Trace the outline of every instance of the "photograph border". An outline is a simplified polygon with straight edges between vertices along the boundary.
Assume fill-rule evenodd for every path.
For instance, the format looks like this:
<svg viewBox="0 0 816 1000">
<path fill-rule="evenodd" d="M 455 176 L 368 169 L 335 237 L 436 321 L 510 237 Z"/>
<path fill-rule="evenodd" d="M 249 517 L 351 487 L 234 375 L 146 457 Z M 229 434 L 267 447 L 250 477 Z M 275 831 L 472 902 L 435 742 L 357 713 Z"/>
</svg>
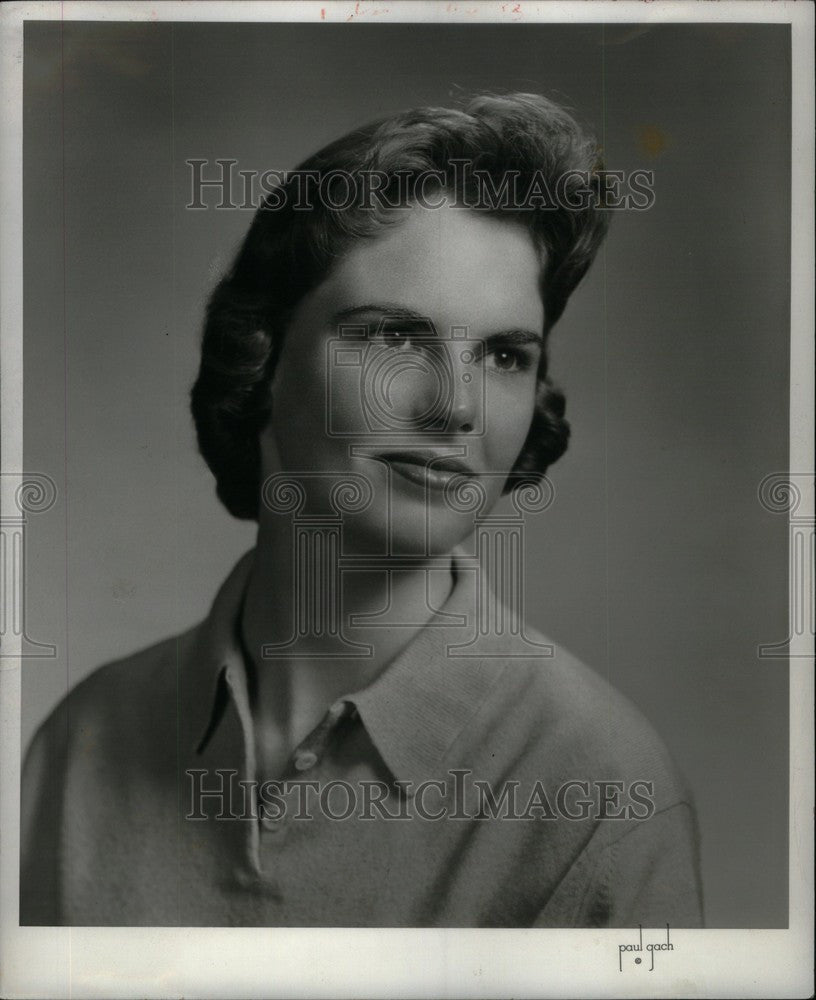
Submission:
<svg viewBox="0 0 816 1000">
<path fill-rule="evenodd" d="M 587 996 L 717 997 L 810 996 L 813 990 L 813 637 L 794 634 L 790 650 L 790 920 L 788 930 L 672 930 L 675 953 L 646 980 L 638 971 L 619 968 L 619 946 L 638 933 L 620 930 L 444 929 L 157 928 L 19 927 L 20 724 L 21 666 L 18 647 L 0 661 L 0 997 L 225 997 L 313 996 L 338 997 L 574 997 Z M 412 0 L 247 3 L 171 2 L 161 3 L 7 3 L 0 12 L 0 70 L 4 99 L 0 108 L 0 354 L 1 512 L 12 510 L 23 476 L 23 223 L 22 108 L 24 23 L 33 20 L 125 21 L 303 21 L 350 24 L 378 22 L 653 23 L 740 22 L 792 24 L 792 161 L 790 478 L 805 482 L 796 519 L 809 519 L 813 532 L 814 249 L 813 242 L 814 108 L 813 5 L 803 2 L 637 2 L 549 3 Z M 813 604 L 812 581 L 804 580 L 805 594 L 788 596 Z"/>
</svg>

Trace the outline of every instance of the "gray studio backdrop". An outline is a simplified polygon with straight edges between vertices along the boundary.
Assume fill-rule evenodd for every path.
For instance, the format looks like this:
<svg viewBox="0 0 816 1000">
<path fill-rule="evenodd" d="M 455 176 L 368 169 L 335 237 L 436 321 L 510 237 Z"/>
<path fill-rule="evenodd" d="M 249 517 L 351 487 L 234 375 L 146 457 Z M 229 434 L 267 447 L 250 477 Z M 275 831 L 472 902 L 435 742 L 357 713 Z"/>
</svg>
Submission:
<svg viewBox="0 0 816 1000">
<path fill-rule="evenodd" d="M 759 505 L 756 488 L 766 474 L 788 469 L 790 79 L 789 30 L 786 26 L 336 25 L 28 23 L 26 27 L 24 153 L 25 464 L 55 480 L 59 500 L 49 512 L 31 516 L 27 538 L 27 631 L 32 638 L 57 645 L 57 657 L 24 664 L 24 742 L 67 689 L 100 664 L 186 628 L 204 616 L 220 580 L 253 541 L 253 530 L 220 509 L 209 473 L 197 454 L 187 406 L 205 298 L 251 221 L 250 211 L 189 211 L 189 158 L 232 158 L 246 170 L 286 169 L 352 126 L 408 105 L 449 103 L 461 90 L 537 90 L 567 103 L 600 134 L 610 169 L 654 169 L 656 201 L 651 211 L 616 214 L 608 243 L 553 336 L 551 372 L 566 390 L 573 437 L 568 454 L 550 471 L 557 499 L 528 526 L 527 614 L 532 623 L 592 665 L 632 698 L 661 733 L 695 790 L 701 824 L 707 921 L 715 927 L 778 927 L 787 925 L 788 679 L 785 660 L 759 660 L 756 646 L 787 637 L 787 522 Z"/>
</svg>

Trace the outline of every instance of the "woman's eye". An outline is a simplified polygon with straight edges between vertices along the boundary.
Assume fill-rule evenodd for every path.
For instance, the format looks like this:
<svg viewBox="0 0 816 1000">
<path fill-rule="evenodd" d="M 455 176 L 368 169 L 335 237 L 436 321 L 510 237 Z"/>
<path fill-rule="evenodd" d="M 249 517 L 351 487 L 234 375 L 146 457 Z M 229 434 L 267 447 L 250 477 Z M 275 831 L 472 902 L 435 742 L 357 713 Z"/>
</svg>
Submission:
<svg viewBox="0 0 816 1000">
<path fill-rule="evenodd" d="M 407 332 L 398 330 L 393 331 L 386 331 L 384 335 L 385 342 L 391 346 L 399 348 L 412 342 L 410 336 Z"/>
<path fill-rule="evenodd" d="M 389 327 L 378 331 L 372 331 L 369 339 L 376 343 L 379 342 L 389 347 L 399 349 L 411 343 L 411 332 L 398 328 L 389 329 Z"/>
<path fill-rule="evenodd" d="M 505 372 L 509 372 L 525 370 L 529 366 L 527 357 L 519 351 L 507 348 L 500 348 L 493 351 L 492 355 L 494 366 L 498 369 Z"/>
</svg>

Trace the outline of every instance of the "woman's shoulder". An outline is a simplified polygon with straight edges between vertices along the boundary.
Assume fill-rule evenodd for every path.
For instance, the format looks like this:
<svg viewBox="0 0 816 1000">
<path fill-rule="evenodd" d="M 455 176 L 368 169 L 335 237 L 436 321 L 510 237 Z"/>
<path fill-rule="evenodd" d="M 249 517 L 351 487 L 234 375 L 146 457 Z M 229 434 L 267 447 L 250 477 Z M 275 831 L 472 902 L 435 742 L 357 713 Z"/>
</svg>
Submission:
<svg viewBox="0 0 816 1000">
<path fill-rule="evenodd" d="M 180 665 L 188 662 L 200 625 L 97 667 L 68 691 L 38 727 L 30 743 L 26 757 L 26 770 L 31 770 L 36 759 L 52 767 L 63 768 L 77 750 L 82 750 L 86 760 L 95 757 L 115 746 L 120 756 L 125 748 L 132 750 L 134 744 L 154 738 L 166 715 L 176 710 L 176 694 Z"/>
<path fill-rule="evenodd" d="M 691 801 L 691 794 L 685 779 L 664 742 L 640 709 L 606 678 L 570 651 L 533 629 L 527 629 L 526 636 L 543 647 L 543 655 L 508 661 L 498 692 L 499 711 L 512 721 L 511 731 L 524 745 L 526 755 L 536 760 L 545 773 L 552 775 L 559 770 L 564 781 L 579 776 L 601 781 L 645 781 L 654 785 L 659 807 Z"/>
</svg>

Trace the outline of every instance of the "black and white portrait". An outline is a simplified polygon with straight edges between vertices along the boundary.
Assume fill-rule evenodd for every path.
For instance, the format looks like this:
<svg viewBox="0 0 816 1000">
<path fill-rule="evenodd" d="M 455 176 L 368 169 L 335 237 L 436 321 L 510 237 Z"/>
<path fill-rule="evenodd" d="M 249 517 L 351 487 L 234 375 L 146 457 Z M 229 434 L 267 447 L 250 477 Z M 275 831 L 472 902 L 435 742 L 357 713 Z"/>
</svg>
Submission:
<svg viewBox="0 0 816 1000">
<path fill-rule="evenodd" d="M 168 17 L 25 21 L 22 79 L 22 462 L 13 518 L 4 522 L 5 595 L 19 610 L 3 620 L 20 666 L 19 928 L 286 928 L 615 930 L 611 969 L 622 977 L 669 968 L 692 931 L 790 929 L 791 669 L 812 637 L 813 615 L 788 586 L 812 571 L 812 521 L 795 520 L 813 487 L 805 466 L 793 467 L 791 23 L 548 21 L 515 4 L 451 5 L 432 19 L 366 4 L 313 4 L 265 20 Z"/>
</svg>

